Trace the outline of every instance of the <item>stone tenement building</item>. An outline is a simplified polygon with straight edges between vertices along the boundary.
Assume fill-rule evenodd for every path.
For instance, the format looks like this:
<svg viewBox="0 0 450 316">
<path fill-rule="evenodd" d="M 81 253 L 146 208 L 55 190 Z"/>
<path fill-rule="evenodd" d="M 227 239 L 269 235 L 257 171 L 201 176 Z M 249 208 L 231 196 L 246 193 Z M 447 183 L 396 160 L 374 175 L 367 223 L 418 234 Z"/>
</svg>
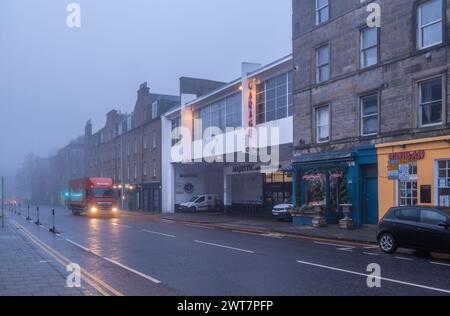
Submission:
<svg viewBox="0 0 450 316">
<path fill-rule="evenodd" d="M 357 224 L 376 224 L 379 216 L 390 206 L 425 204 L 448 205 L 450 198 L 450 177 L 449 128 L 450 112 L 448 106 L 449 79 L 450 0 L 376 0 L 381 8 L 381 28 L 370 28 L 367 23 L 367 4 L 375 1 L 352 0 L 293 0 L 293 47 L 295 75 L 294 80 L 294 168 L 296 175 L 296 200 L 299 205 L 325 201 L 328 221 L 333 221 L 342 216 L 340 204 L 344 202 L 353 204 L 353 217 Z M 412 152 L 425 151 L 424 159 L 392 162 L 392 153 Z M 409 165 L 405 172 L 399 171 L 399 165 Z"/>
<path fill-rule="evenodd" d="M 92 125 L 89 120 L 85 128 L 85 165 L 86 175 L 92 177 L 104 177 L 111 178 L 123 194 L 121 206 L 126 209 L 137 209 L 155 212 L 161 211 L 160 197 L 161 193 L 161 115 L 175 106 L 179 104 L 179 96 L 163 95 L 150 93 L 147 83 L 143 83 L 138 91 L 136 104 L 132 114 L 125 114 L 112 110 L 107 115 L 105 126 L 96 133 L 92 134 Z"/>
<path fill-rule="evenodd" d="M 162 210 L 161 194 L 162 190 L 162 179 L 165 173 L 162 169 L 162 151 L 166 144 L 171 144 L 171 138 L 164 139 L 162 135 L 162 115 L 180 106 L 180 96 L 155 94 L 151 93 L 147 83 L 143 83 L 138 90 L 135 108 L 131 114 L 126 114 L 113 110 L 107 114 L 105 126 L 95 133 L 92 132 L 92 125 L 89 120 L 85 127 L 85 175 L 91 177 L 101 177 L 112 178 L 115 184 L 121 193 L 121 205 L 122 209 L 139 210 L 151 212 L 174 211 L 172 210 Z M 215 81 L 182 77 L 180 81 L 180 93 L 198 96 L 220 87 L 223 83 Z"/>
</svg>

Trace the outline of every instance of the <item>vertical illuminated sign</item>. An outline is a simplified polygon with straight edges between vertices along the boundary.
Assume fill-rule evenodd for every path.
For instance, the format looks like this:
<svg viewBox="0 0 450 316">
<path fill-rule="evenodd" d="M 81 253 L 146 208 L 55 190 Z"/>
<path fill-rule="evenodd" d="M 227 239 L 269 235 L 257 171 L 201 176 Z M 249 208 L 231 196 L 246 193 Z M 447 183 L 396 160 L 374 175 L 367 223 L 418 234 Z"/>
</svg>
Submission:
<svg viewBox="0 0 450 316">
<path fill-rule="evenodd" d="M 254 108 L 253 93 L 253 83 L 250 81 L 249 80 L 248 87 L 249 92 L 248 97 L 248 126 L 249 128 L 253 128 L 254 126 L 254 116 L 253 112 Z"/>
</svg>

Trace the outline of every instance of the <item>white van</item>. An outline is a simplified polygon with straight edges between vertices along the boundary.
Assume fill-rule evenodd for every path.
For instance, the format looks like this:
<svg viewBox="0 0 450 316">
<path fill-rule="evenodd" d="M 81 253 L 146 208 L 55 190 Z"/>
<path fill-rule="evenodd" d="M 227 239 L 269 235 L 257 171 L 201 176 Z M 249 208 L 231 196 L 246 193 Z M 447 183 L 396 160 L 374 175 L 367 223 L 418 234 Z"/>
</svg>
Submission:
<svg viewBox="0 0 450 316">
<path fill-rule="evenodd" d="M 214 211 L 220 211 L 222 207 L 222 202 L 218 194 L 205 194 L 201 195 L 195 196 L 188 202 L 180 204 L 179 211 L 186 212 Z"/>
</svg>

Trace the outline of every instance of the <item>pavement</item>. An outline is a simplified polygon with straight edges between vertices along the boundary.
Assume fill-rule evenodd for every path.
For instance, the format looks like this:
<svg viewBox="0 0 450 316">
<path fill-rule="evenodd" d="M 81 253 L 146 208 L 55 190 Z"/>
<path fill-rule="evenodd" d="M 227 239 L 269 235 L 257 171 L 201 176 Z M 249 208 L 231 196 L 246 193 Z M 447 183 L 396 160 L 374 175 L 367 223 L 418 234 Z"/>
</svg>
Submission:
<svg viewBox="0 0 450 316">
<path fill-rule="evenodd" d="M 36 225 L 34 210 L 30 216 L 35 220 L 27 221 L 25 217 L 8 213 L 7 222 L 14 227 L 18 227 L 32 244 L 54 260 L 62 273 L 69 262 L 79 264 L 83 273 L 82 286 L 93 295 L 118 296 L 129 295 L 162 296 L 166 295 L 203 296 L 271 296 L 348 295 L 369 296 L 392 295 L 450 295 L 450 261 L 442 258 L 426 258 L 400 253 L 389 255 L 382 253 L 377 246 L 369 243 L 332 240 L 307 236 L 272 233 L 261 230 L 252 230 L 245 225 L 223 228 L 222 225 L 231 224 L 218 217 L 217 224 L 182 221 L 151 215 L 122 212 L 114 218 L 95 218 L 71 215 L 66 209 L 56 209 L 56 225 L 59 235 L 51 234 L 48 230 L 52 222 L 51 209 L 42 206 L 40 214 L 42 225 Z M 27 273 L 22 271 L 4 275 L 5 280 Z M 9 255 L 0 254 L 0 262 Z M 379 280 L 381 284 L 374 286 L 373 280 Z M 235 225 L 235 219 L 230 223 Z M 289 223 L 274 223 L 282 225 Z"/>
<path fill-rule="evenodd" d="M 338 225 L 331 225 L 321 228 L 315 228 L 308 226 L 295 226 L 290 222 L 283 222 L 277 221 L 271 218 L 255 218 L 232 215 L 221 213 L 177 213 L 173 214 L 165 214 L 153 215 L 163 219 L 174 221 L 210 225 L 219 228 L 234 230 L 236 229 L 249 231 L 257 233 L 293 235 L 308 237 L 320 238 L 332 240 L 348 241 L 368 243 L 377 243 L 376 237 L 377 231 L 377 226 L 367 225 L 350 230 L 341 229 Z M 125 212 L 123 214 L 148 216 L 148 213 L 138 212 Z"/>
<path fill-rule="evenodd" d="M 66 287 L 66 278 L 56 266 L 54 262 L 21 234 L 16 228 L 8 222 L 4 229 L 0 229 L 0 296 L 79 296 L 89 294 L 82 289 Z"/>
</svg>

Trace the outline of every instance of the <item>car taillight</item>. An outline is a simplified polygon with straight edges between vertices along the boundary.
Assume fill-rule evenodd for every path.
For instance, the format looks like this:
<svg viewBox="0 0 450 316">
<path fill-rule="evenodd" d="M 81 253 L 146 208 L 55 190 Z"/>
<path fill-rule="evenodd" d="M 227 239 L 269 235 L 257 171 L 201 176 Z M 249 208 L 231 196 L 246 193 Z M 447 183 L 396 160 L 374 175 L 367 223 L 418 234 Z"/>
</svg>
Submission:
<svg viewBox="0 0 450 316">
<path fill-rule="evenodd" d="M 378 223 L 378 225 L 381 225 L 383 221 L 383 219 L 381 218 Z"/>
</svg>

